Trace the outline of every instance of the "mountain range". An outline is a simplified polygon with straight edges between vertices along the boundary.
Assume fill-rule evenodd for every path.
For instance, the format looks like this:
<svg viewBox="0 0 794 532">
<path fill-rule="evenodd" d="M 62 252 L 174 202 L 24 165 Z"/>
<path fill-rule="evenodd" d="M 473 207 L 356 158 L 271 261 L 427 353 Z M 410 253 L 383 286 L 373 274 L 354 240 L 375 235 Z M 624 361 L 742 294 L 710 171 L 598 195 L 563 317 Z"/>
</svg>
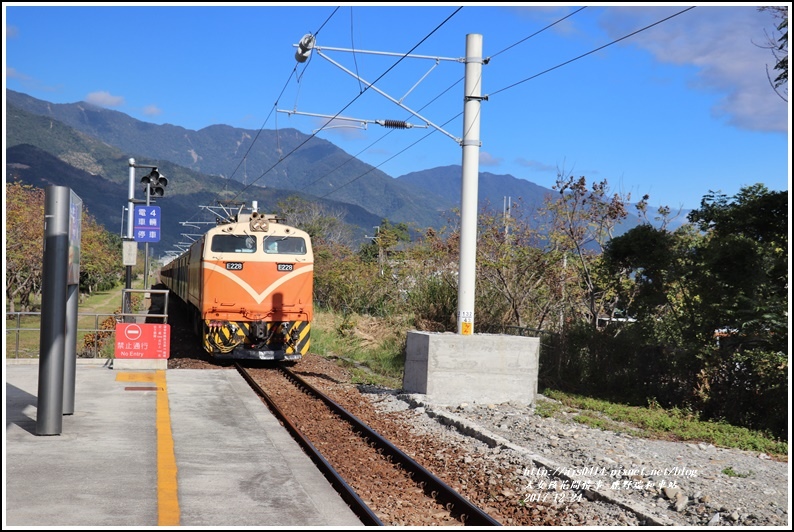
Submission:
<svg viewBox="0 0 794 532">
<path fill-rule="evenodd" d="M 322 204 L 356 229 L 354 238 L 361 242 L 384 218 L 393 223 L 405 223 L 419 231 L 429 227 L 438 229 L 446 224 L 460 204 L 462 170 L 457 164 L 407 174 L 395 178 L 359 160 L 328 141 L 291 129 L 251 130 L 216 124 L 196 131 L 169 124 L 160 125 L 139 121 L 125 114 L 86 103 L 56 104 L 6 89 L 6 176 L 43 188 L 47 184 L 69 186 L 82 199 L 88 212 L 109 230 L 123 234 L 123 212 L 127 203 L 130 157 L 139 165 L 154 165 L 168 180 L 165 196 L 154 201 L 162 208 L 161 242 L 153 245 L 162 253 L 200 231 L 201 224 L 214 222 L 213 212 L 200 206 L 216 206 L 219 200 L 260 204 L 260 210 L 274 211 L 277 203 L 295 195 Z M 521 199 L 527 213 L 542 205 L 545 197 L 553 191 L 523 179 L 484 172 L 479 173 L 479 204 L 501 209 L 505 198 Z M 624 230 L 639 223 L 633 216 L 623 224 Z M 142 186 L 136 183 L 136 198 L 142 199 Z"/>
</svg>

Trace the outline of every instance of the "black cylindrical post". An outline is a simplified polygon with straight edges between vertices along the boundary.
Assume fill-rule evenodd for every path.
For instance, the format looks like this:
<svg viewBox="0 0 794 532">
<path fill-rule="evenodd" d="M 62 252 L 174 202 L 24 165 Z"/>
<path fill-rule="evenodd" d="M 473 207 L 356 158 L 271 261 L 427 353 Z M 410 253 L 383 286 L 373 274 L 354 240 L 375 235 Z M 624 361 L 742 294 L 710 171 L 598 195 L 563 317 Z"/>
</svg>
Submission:
<svg viewBox="0 0 794 532">
<path fill-rule="evenodd" d="M 40 331 L 40 351 L 36 431 L 38 435 L 59 435 L 62 429 L 63 405 L 65 331 L 68 266 L 70 188 L 61 186 L 46 186 L 45 191 L 45 204 L 41 326 Z"/>
<path fill-rule="evenodd" d="M 65 326 L 64 359 L 63 415 L 74 415 L 75 400 L 77 341 L 79 290 L 79 285 L 68 285 L 67 290 L 67 296 Z"/>
</svg>

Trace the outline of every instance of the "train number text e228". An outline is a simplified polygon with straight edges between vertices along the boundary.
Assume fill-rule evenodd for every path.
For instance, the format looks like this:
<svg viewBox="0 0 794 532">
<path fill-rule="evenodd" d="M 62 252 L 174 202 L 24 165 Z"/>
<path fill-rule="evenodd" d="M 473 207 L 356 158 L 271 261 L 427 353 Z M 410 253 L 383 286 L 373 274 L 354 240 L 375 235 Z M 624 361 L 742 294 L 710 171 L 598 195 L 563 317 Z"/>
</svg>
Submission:
<svg viewBox="0 0 794 532">
<path fill-rule="evenodd" d="M 294 265 L 292 264 L 281 263 L 277 263 L 277 271 L 293 271 L 293 269 Z"/>
<path fill-rule="evenodd" d="M 242 270 L 243 268 L 243 263 L 241 262 L 228 262 L 225 264 L 227 270 Z"/>
</svg>

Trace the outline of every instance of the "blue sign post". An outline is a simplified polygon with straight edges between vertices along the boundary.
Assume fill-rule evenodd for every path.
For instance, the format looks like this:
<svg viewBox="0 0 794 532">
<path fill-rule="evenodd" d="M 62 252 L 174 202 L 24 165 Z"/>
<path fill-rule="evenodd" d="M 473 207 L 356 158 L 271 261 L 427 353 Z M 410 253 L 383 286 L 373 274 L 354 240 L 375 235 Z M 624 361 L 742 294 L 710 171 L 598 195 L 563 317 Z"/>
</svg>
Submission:
<svg viewBox="0 0 794 532">
<path fill-rule="evenodd" d="M 159 242 L 161 230 L 161 214 L 159 206 L 144 206 L 140 205 L 135 207 L 134 212 L 134 238 L 136 242 L 142 242 L 146 243 L 153 242 Z"/>
</svg>

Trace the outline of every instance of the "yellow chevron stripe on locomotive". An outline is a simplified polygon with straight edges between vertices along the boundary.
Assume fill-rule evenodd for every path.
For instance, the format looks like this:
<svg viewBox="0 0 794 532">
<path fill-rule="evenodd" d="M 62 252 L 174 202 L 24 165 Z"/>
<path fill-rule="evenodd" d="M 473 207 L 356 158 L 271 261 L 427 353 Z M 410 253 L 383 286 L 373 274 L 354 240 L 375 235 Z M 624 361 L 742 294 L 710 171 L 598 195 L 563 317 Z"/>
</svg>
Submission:
<svg viewBox="0 0 794 532">
<path fill-rule="evenodd" d="M 204 320 L 204 328 L 203 343 L 205 350 L 220 358 L 229 357 L 237 359 L 272 360 L 298 361 L 307 353 L 310 346 L 310 334 L 311 324 L 307 321 L 263 322 Z"/>
</svg>

